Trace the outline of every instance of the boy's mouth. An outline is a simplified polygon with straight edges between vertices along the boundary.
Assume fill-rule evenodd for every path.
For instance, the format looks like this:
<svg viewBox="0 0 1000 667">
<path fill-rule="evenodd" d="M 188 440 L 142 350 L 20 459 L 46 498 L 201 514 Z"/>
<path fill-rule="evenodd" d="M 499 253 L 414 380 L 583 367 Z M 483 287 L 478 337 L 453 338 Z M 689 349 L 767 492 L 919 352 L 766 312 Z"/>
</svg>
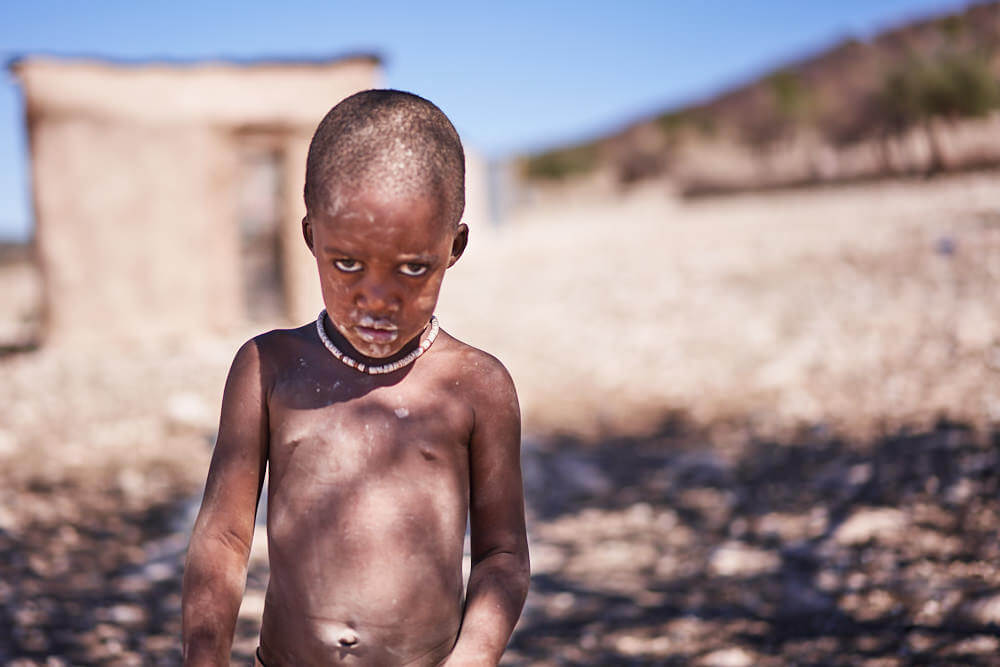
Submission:
<svg viewBox="0 0 1000 667">
<path fill-rule="evenodd" d="M 395 341 L 398 336 L 398 329 L 394 324 L 366 316 L 362 318 L 354 327 L 360 338 L 366 342 L 374 344 L 386 344 Z"/>
</svg>

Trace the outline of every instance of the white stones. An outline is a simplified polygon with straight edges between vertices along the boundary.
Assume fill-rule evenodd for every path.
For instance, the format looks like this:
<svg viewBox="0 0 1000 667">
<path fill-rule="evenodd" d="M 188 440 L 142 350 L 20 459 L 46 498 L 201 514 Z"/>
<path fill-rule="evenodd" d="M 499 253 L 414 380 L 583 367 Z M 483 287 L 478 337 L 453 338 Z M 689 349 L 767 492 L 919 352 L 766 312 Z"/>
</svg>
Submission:
<svg viewBox="0 0 1000 667">
<path fill-rule="evenodd" d="M 127 498 L 137 498 L 141 497 L 146 485 L 146 479 L 143 473 L 135 469 L 130 468 L 126 468 L 117 473 L 117 481 L 118 487 Z"/>
<path fill-rule="evenodd" d="M 850 485 L 855 486 L 859 486 L 868 482 L 872 475 L 873 467 L 871 463 L 853 464 L 848 471 L 847 480 Z"/>
<path fill-rule="evenodd" d="M 532 573 L 536 574 L 557 573 L 564 567 L 567 560 L 567 555 L 565 549 L 555 544 L 546 542 L 533 542 L 530 548 Z"/>
<path fill-rule="evenodd" d="M 0 456 L 6 456 L 14 454 L 18 449 L 15 435 L 11 431 L 4 429 L 0 429 Z"/>
<path fill-rule="evenodd" d="M 946 496 L 949 501 L 956 504 L 964 504 L 973 496 L 976 490 L 972 481 L 964 476 L 947 489 Z"/>
<path fill-rule="evenodd" d="M 905 513 L 893 508 L 866 508 L 857 511 L 841 524 L 834 533 L 834 541 L 843 546 L 860 545 L 872 540 L 887 542 L 893 542 L 901 538 L 908 527 L 909 522 Z"/>
<path fill-rule="evenodd" d="M 165 408 L 166 417 L 170 425 L 177 427 L 183 427 L 198 430 L 210 430 L 214 428 L 217 415 L 198 394 L 191 392 L 178 392 L 168 397 Z"/>
<path fill-rule="evenodd" d="M 828 513 L 824 507 L 815 507 L 799 513 L 788 513 L 772 512 L 764 515 L 756 521 L 756 530 L 762 535 L 779 537 L 783 541 L 790 542 L 808 539 L 822 535 L 826 532 L 828 524 Z"/>
<path fill-rule="evenodd" d="M 134 626 L 144 623 L 147 619 L 147 613 L 144 608 L 136 604 L 117 604 L 106 610 L 106 619 L 120 625 Z"/>
<path fill-rule="evenodd" d="M 151 563 L 143 567 L 143 574 L 149 581 L 158 582 L 169 580 L 175 577 L 178 573 L 176 568 L 165 562 Z"/>
<path fill-rule="evenodd" d="M 1000 624 L 1000 594 L 997 594 L 979 599 L 965 606 L 963 614 L 981 625 Z"/>
<path fill-rule="evenodd" d="M 567 592 L 561 592 L 552 597 L 547 607 L 550 612 L 556 615 L 564 614 L 573 608 L 577 598 L 571 593 Z"/>
<path fill-rule="evenodd" d="M 9 508 L 2 505 L 0 505 L 0 530 L 13 533 L 19 528 L 19 518 L 17 514 Z"/>
<path fill-rule="evenodd" d="M 742 577 L 751 577 L 776 571 L 781 566 L 781 559 L 775 552 L 760 549 L 738 541 L 728 541 L 714 551 L 709 562 L 709 568 L 711 572 L 719 576 Z"/>
<path fill-rule="evenodd" d="M 989 635 L 978 635 L 958 642 L 947 650 L 946 653 L 958 656 L 962 656 L 966 654 L 984 655 L 986 656 L 1000 654 L 1000 640 L 993 636 Z"/>
<path fill-rule="evenodd" d="M 245 592 L 238 612 L 238 618 L 259 621 L 263 613 L 265 601 L 265 593 L 259 590 L 253 590 L 248 588 Z"/>
<path fill-rule="evenodd" d="M 654 567 L 659 557 L 659 553 L 653 545 L 645 543 L 636 543 L 630 540 L 607 540 L 602 543 L 591 553 L 579 553 L 573 559 L 570 565 L 570 570 L 585 571 L 599 571 L 603 569 L 607 575 L 611 576 L 619 572 L 637 572 L 647 568 Z"/>
<path fill-rule="evenodd" d="M 623 519 L 631 526 L 639 528 L 644 528 L 653 522 L 654 518 L 654 511 L 648 503 L 642 502 L 631 505 L 624 514 Z"/>
<path fill-rule="evenodd" d="M 251 543 L 251 549 L 249 557 L 250 562 L 256 564 L 268 564 L 268 545 L 266 531 L 262 528 L 258 528 L 254 533 Z"/>
<path fill-rule="evenodd" d="M 714 651 L 702 657 L 697 663 L 701 667 L 748 667 L 756 663 L 753 655 L 744 649 L 736 647 Z"/>
<path fill-rule="evenodd" d="M 628 656 L 637 657 L 643 656 L 652 657 L 666 656 L 672 643 L 668 637 L 642 637 L 631 635 L 624 635 L 615 639 L 614 646 L 621 653 Z"/>
</svg>

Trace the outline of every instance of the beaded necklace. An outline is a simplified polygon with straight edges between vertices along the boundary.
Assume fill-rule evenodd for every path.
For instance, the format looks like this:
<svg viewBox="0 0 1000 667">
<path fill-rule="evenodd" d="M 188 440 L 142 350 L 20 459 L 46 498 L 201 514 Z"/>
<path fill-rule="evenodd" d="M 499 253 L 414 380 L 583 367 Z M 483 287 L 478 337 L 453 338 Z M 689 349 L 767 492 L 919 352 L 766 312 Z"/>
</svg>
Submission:
<svg viewBox="0 0 1000 667">
<path fill-rule="evenodd" d="M 376 366 L 369 366 L 346 355 L 335 346 L 326 333 L 323 321 L 327 313 L 325 309 L 320 312 L 316 322 L 317 331 L 320 339 L 333 356 L 346 365 L 359 371 L 374 375 L 389 373 L 404 367 L 412 363 L 429 349 L 439 333 L 439 325 L 436 316 L 432 316 L 429 323 L 430 329 L 427 336 L 418 347 L 399 360 L 387 364 Z"/>
</svg>

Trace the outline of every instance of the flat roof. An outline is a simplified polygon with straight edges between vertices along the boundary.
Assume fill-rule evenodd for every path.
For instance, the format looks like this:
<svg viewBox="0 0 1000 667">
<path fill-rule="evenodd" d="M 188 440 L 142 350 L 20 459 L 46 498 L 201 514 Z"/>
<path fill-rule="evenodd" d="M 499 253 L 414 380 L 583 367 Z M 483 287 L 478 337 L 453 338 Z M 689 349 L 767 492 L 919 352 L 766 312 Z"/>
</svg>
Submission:
<svg viewBox="0 0 1000 667">
<path fill-rule="evenodd" d="M 328 55 L 305 56 L 285 55 L 266 55 L 251 57 L 229 57 L 224 55 L 200 58 L 150 57 L 134 58 L 107 56 L 89 53 L 63 53 L 39 51 L 14 55 L 6 60 L 5 67 L 12 72 L 20 65 L 36 60 L 55 61 L 70 63 L 87 63 L 139 68 L 150 66 L 175 66 L 179 68 L 213 65 L 231 65 L 248 67 L 263 66 L 324 66 L 344 62 L 360 60 L 369 61 L 376 65 L 385 65 L 385 57 L 374 51 L 354 51 Z"/>
</svg>

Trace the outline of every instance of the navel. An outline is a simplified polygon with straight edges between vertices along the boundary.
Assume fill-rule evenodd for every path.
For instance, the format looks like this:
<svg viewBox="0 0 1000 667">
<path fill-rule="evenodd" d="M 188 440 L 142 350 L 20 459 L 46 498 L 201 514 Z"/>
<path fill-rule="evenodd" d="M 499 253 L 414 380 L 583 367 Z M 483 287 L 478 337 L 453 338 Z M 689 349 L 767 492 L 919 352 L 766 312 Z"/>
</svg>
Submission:
<svg viewBox="0 0 1000 667">
<path fill-rule="evenodd" d="M 331 647 L 338 646 L 341 648 L 351 648 L 355 646 L 359 643 L 359 636 L 356 630 L 350 627 L 345 624 L 333 622 L 322 622 L 317 625 L 317 634 L 326 645 Z"/>
</svg>

